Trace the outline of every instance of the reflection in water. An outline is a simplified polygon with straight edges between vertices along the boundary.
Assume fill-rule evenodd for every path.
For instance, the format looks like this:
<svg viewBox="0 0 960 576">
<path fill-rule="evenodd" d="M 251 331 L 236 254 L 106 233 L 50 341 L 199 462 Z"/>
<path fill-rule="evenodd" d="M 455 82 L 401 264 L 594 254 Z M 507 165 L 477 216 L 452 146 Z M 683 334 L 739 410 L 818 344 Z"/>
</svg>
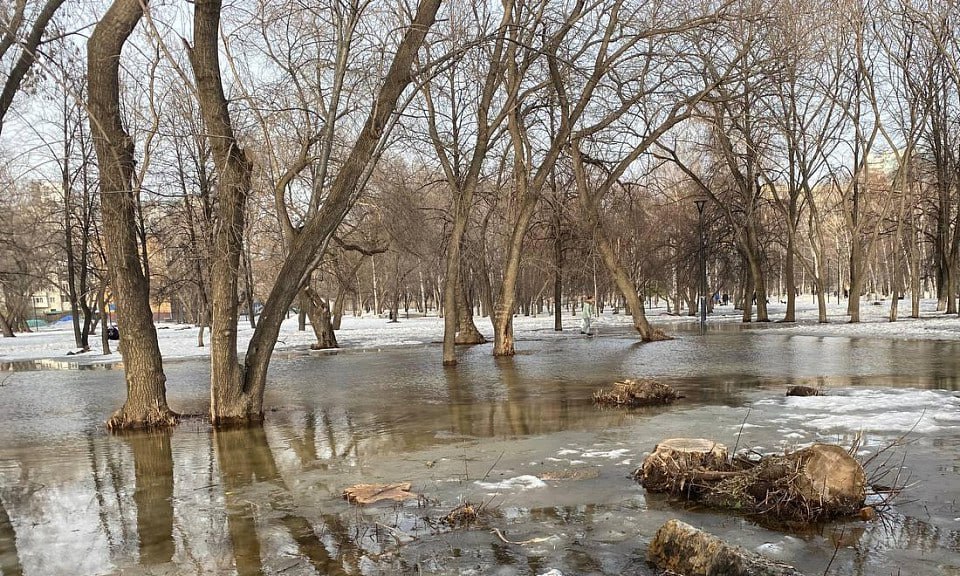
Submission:
<svg viewBox="0 0 960 576">
<path fill-rule="evenodd" d="M 0 570 L 4 574 L 40 575 L 134 573 L 341 574 L 460 573 L 542 574 L 555 567 L 566 574 L 652 574 L 637 554 L 664 520 L 679 517 L 752 548 L 771 541 L 782 548 L 781 557 L 811 574 L 822 573 L 837 544 L 841 545 L 831 573 L 889 576 L 897 570 L 930 576 L 957 569 L 960 487 L 953 468 L 960 457 L 960 439 L 950 412 L 958 400 L 955 392 L 906 390 L 921 387 L 956 388 L 960 346 L 865 343 L 854 340 L 752 335 L 731 332 L 641 346 L 616 337 L 526 343 L 532 353 L 499 360 L 488 357 L 489 348 L 463 351 L 459 368 L 446 371 L 424 359 L 424 349 L 365 354 L 290 358 L 272 368 L 267 403 L 276 409 L 260 429 L 209 431 L 205 423 L 187 423 L 169 433 L 105 436 L 97 426 L 123 392 L 121 373 L 25 372 L 0 391 Z M 701 510 L 687 510 L 647 496 L 628 476 L 654 444 L 665 436 L 708 435 L 726 443 L 771 449 L 825 439 L 846 443 L 864 429 L 850 418 L 880 414 L 879 400 L 887 421 L 925 411 L 927 419 L 905 460 L 915 478 L 930 481 L 911 488 L 911 500 L 895 511 L 889 523 L 832 524 L 815 533 L 786 536 L 743 519 Z M 641 410 L 600 410 L 592 405 L 591 392 L 624 376 L 657 378 L 677 387 L 686 397 L 672 407 Z M 356 508 L 340 499 L 342 489 L 357 482 L 411 481 L 423 502 Z M 473 528 L 451 530 L 435 521 L 462 501 L 487 502 L 498 512 Z M 171 392 L 206 402 L 205 364 L 174 363 Z M 801 383 L 833 389 L 830 406 L 783 398 L 785 386 Z M 901 431 L 866 427 L 862 445 L 868 454 L 901 435 Z M 522 476 L 544 477 L 544 484 L 527 489 L 481 487 Z M 495 526 L 513 541 L 550 537 L 539 545 L 508 545 L 489 530 Z M 587 471 L 578 479 L 551 480 L 544 472 Z"/>
<path fill-rule="evenodd" d="M 17 372 L 51 370 L 78 370 L 82 371 L 97 370 L 113 370 L 117 368 L 117 365 L 110 363 L 92 363 L 73 361 L 68 361 L 46 358 L 42 359 L 25 361 L 0 362 L 0 371 L 10 371 Z"/>
<path fill-rule="evenodd" d="M 261 574 L 264 568 L 264 556 L 257 527 L 257 518 L 263 514 L 259 510 L 266 503 L 270 509 L 283 512 L 279 521 L 295 544 L 300 556 L 321 574 L 339 574 L 356 573 L 358 558 L 344 522 L 336 515 L 320 515 L 324 524 L 319 531 L 303 516 L 292 511 L 290 494 L 279 471 L 263 428 L 214 431 L 218 462 L 221 470 L 225 497 L 228 527 L 238 575 Z M 268 502 L 249 500 L 243 496 L 246 490 L 260 483 L 270 483 Z M 332 556 L 325 545 L 317 536 L 317 532 L 329 534 L 336 546 L 338 556 Z M 276 558 L 276 551 L 270 551 L 267 556 Z"/>
<path fill-rule="evenodd" d="M 134 433 L 122 436 L 130 448 L 134 459 L 135 483 L 134 501 L 137 511 L 136 515 L 140 562 L 144 565 L 153 565 L 169 562 L 173 559 L 174 551 L 173 529 L 174 525 L 173 497 L 174 487 L 174 475 L 170 431 L 164 430 L 147 433 Z"/>
<path fill-rule="evenodd" d="M 16 546 L 16 532 L 3 503 L 2 495 L 0 495 L 0 574 L 7 576 L 20 576 L 23 572 Z"/>
</svg>

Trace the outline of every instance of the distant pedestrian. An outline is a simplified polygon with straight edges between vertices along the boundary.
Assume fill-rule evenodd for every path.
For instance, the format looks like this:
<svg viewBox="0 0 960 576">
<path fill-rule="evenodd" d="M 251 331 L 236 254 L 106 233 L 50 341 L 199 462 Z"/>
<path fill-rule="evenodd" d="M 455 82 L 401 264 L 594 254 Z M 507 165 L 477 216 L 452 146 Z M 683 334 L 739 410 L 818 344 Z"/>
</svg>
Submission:
<svg viewBox="0 0 960 576">
<path fill-rule="evenodd" d="M 581 312 L 582 324 L 580 334 L 592 335 L 592 321 L 595 314 L 594 298 L 591 296 L 586 296 L 584 300 Z"/>
</svg>

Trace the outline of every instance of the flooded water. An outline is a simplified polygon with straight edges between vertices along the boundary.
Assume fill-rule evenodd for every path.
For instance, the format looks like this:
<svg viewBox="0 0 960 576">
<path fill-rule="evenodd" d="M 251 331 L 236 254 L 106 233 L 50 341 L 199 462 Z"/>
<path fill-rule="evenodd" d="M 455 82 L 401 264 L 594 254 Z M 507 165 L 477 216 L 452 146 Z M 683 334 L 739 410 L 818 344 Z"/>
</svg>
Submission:
<svg viewBox="0 0 960 576">
<path fill-rule="evenodd" d="M 554 568 L 565 574 L 655 574 L 645 562 L 646 546 L 661 523 L 677 517 L 737 544 L 795 565 L 807 575 L 960 575 L 960 343 L 780 336 L 752 330 L 681 336 L 673 341 L 641 346 L 625 334 L 606 333 L 596 338 L 554 337 L 519 342 L 515 359 L 494 360 L 487 345 L 464 350 L 456 370 L 439 367 L 439 346 L 331 354 L 286 354 L 272 365 L 264 428 L 213 432 L 201 418 L 189 418 L 172 432 L 108 436 L 100 424 L 123 400 L 122 371 L 13 366 L 0 371 L 0 565 L 1 575 L 149 574 L 543 574 Z M 879 521 L 830 523 L 798 534 L 771 530 L 739 516 L 688 507 L 645 492 L 629 475 L 661 438 L 684 436 L 711 437 L 731 447 L 772 451 L 816 441 L 850 443 L 862 433 L 861 457 L 892 471 L 882 483 L 908 486 L 904 495 Z M 596 389 L 622 377 L 654 377 L 677 388 L 685 396 L 671 407 L 627 411 L 596 408 L 590 398 Z M 209 370 L 205 362 L 168 362 L 168 398 L 172 407 L 187 414 L 206 411 Z M 420 499 L 359 509 L 340 498 L 352 484 L 409 481 Z M 463 501 L 485 507 L 479 524 L 452 528 L 439 520 Z M 784 388 L 795 383 L 826 387 L 827 397 L 784 398 Z"/>
</svg>

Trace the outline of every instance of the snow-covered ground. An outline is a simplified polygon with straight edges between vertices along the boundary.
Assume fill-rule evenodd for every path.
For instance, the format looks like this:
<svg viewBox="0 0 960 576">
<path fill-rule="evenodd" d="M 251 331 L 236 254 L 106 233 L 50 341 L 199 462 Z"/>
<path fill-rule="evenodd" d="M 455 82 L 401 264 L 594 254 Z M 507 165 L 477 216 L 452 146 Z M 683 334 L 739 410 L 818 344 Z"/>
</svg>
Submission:
<svg viewBox="0 0 960 576">
<path fill-rule="evenodd" d="M 910 303 L 907 299 L 900 302 L 898 322 L 888 322 L 889 300 L 876 305 L 865 300 L 861 307 L 861 323 L 849 324 L 845 301 L 841 306 L 834 302 L 828 307 L 829 324 L 817 324 L 816 302 L 809 296 L 797 299 L 797 324 L 775 324 L 783 315 L 785 304 L 774 302 L 769 303 L 771 324 L 764 327 L 765 333 L 910 339 L 960 340 L 960 318 L 936 311 L 936 301 L 922 301 L 920 319 L 909 318 Z M 436 343 L 443 339 L 443 319 L 436 316 L 402 318 L 400 322 L 392 323 L 383 318 L 370 315 L 361 317 L 345 316 L 337 336 L 341 349 L 365 349 Z M 99 337 L 91 338 L 92 351 L 78 356 L 72 355 L 75 350 L 71 325 L 63 324 L 43 328 L 33 333 L 19 334 L 14 338 L 0 338 L 0 362 L 42 360 L 99 363 L 119 362 L 121 358 L 114 345 L 113 354 L 103 356 Z M 198 327 L 160 322 L 158 329 L 160 348 L 165 360 L 206 357 L 210 347 L 198 347 Z M 547 314 L 531 317 L 517 316 L 513 323 L 516 340 L 567 337 L 578 332 L 579 319 L 566 312 L 563 317 L 564 332 L 558 333 L 553 330 L 553 316 Z M 315 340 L 311 330 L 297 331 L 297 319 L 292 316 L 282 324 L 277 350 L 306 348 Z M 668 315 L 663 307 L 647 310 L 648 320 L 668 333 L 683 328 L 688 329 L 697 322 L 694 317 Z M 613 315 L 609 307 L 595 322 L 601 338 L 605 327 L 627 328 L 631 318 L 622 314 Z M 708 326 L 718 323 L 736 323 L 740 321 L 740 312 L 720 306 L 707 319 Z M 241 324 L 238 345 L 242 352 L 253 332 L 248 324 Z M 477 327 L 489 338 L 493 337 L 488 318 L 476 318 Z M 205 334 L 205 343 L 209 345 L 209 330 Z"/>
</svg>

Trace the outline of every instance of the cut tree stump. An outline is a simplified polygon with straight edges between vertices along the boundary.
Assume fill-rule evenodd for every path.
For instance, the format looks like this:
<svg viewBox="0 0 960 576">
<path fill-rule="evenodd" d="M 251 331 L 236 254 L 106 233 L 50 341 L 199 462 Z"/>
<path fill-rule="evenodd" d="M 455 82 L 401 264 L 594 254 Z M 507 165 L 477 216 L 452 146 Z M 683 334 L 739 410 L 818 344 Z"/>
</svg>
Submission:
<svg viewBox="0 0 960 576">
<path fill-rule="evenodd" d="M 726 509 L 771 520 L 804 523 L 860 514 L 866 495 L 866 476 L 860 463 L 843 448 L 835 445 L 817 444 L 790 453 L 765 455 L 755 462 L 738 459 L 730 462 L 725 446 L 707 439 L 674 438 L 660 442 L 634 473 L 634 479 L 651 492 L 661 492 L 700 502 L 712 507 Z"/>
<path fill-rule="evenodd" d="M 705 471 L 723 471 L 727 469 L 727 449 L 724 445 L 708 439 L 696 438 L 674 438 L 661 441 L 638 469 L 634 473 L 634 478 L 650 492 L 664 492 L 678 494 L 688 489 L 690 481 Z"/>
<path fill-rule="evenodd" d="M 660 569 L 688 576 L 804 576 L 791 566 L 778 562 L 742 548 L 730 545 L 710 534 L 677 520 L 670 520 L 659 529 L 649 545 L 647 559 Z"/>
<path fill-rule="evenodd" d="M 795 464 L 798 474 L 795 483 L 798 493 L 810 503 L 820 503 L 820 506 L 841 509 L 859 510 L 863 506 L 865 499 L 866 476 L 861 464 L 840 446 L 823 444 L 814 445 L 789 454 L 785 458 Z"/>
<path fill-rule="evenodd" d="M 411 482 L 402 482 L 404 483 L 382 484 L 358 484 L 348 488 L 343 491 L 343 498 L 350 502 L 362 505 L 367 505 L 386 500 L 401 502 L 408 499 L 417 498 L 417 494 L 410 492 Z"/>
<path fill-rule="evenodd" d="M 638 380 L 629 379 L 614 383 L 612 390 L 606 391 L 602 389 L 595 392 L 593 397 L 596 404 L 635 407 L 665 405 L 674 401 L 677 397 L 677 393 L 670 386 L 650 380 Z"/>
</svg>

